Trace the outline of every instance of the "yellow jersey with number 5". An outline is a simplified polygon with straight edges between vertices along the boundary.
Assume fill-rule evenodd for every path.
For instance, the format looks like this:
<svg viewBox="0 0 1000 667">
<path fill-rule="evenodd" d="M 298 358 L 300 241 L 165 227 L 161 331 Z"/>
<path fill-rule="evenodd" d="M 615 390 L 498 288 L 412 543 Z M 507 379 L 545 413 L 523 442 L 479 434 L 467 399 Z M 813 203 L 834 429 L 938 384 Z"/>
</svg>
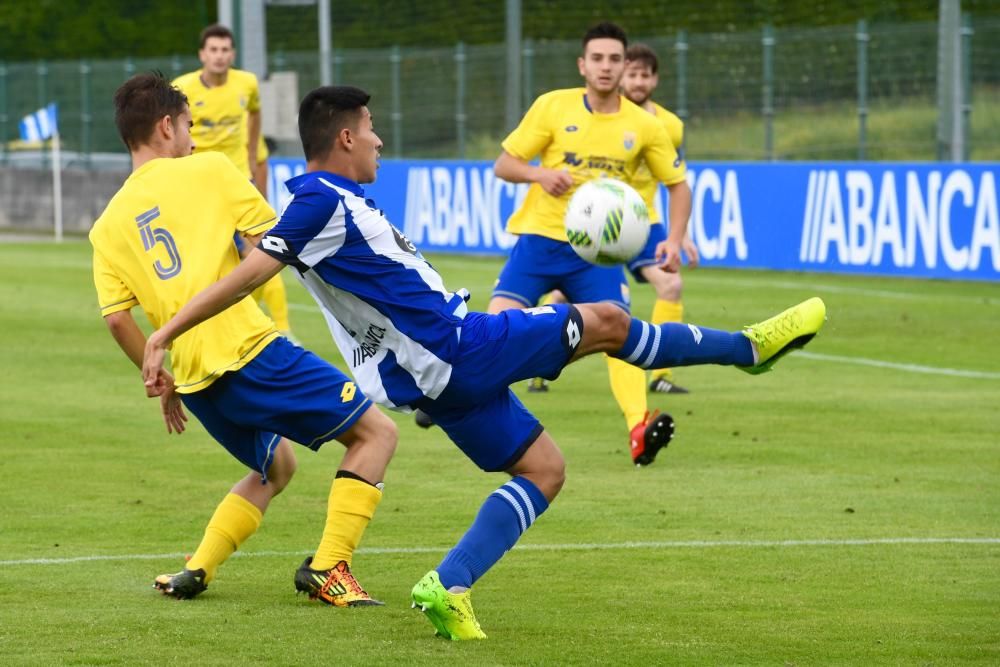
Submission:
<svg viewBox="0 0 1000 667">
<path fill-rule="evenodd" d="M 181 158 L 151 160 L 133 172 L 109 203 L 88 234 L 93 248 L 93 272 L 102 316 L 140 306 L 155 329 L 161 327 L 191 298 L 238 266 L 239 258 L 233 239 L 235 233 L 260 234 L 275 224 L 275 213 L 251 183 L 220 153 L 208 153 Z M 249 296 L 237 304 L 178 337 L 172 345 L 171 362 L 179 393 L 188 393 L 203 389 L 225 372 L 239 369 L 254 358 L 277 333 L 275 326 Z"/>
<path fill-rule="evenodd" d="M 185 74 L 174 80 L 173 84 L 187 96 L 193 122 L 191 134 L 195 145 L 195 153 L 214 151 L 224 153 L 248 179 L 252 175 L 248 159 L 248 135 L 246 117 L 248 112 L 260 111 L 259 87 L 256 76 L 250 72 L 230 68 L 227 74 L 226 84 L 208 87 L 201 78 L 202 70 Z"/>
<path fill-rule="evenodd" d="M 619 112 L 608 114 L 592 112 L 583 87 L 553 91 L 541 96 L 535 101 L 518 126 L 502 143 L 503 150 L 515 157 L 527 161 L 540 157 L 542 167 L 567 171 L 573 176 L 574 186 L 560 197 L 549 195 L 537 182 L 530 185 L 524 203 L 508 220 L 507 231 L 516 234 L 535 234 L 566 242 L 563 218 L 569 199 L 581 183 L 600 177 L 616 178 L 631 184 L 640 165 L 647 165 L 656 179 L 669 185 L 685 180 L 685 167 L 663 125 L 654 116 L 621 95 Z"/>
<path fill-rule="evenodd" d="M 641 164 L 637 170 L 631 184 L 643 198 L 647 206 L 651 223 L 659 222 L 660 218 L 658 210 L 654 207 L 654 200 L 658 186 L 658 182 L 653 176 L 647 164 Z M 684 125 L 682 120 L 672 112 L 654 102 L 654 117 L 662 123 L 678 155 L 682 156 L 682 148 L 684 136 Z"/>
</svg>

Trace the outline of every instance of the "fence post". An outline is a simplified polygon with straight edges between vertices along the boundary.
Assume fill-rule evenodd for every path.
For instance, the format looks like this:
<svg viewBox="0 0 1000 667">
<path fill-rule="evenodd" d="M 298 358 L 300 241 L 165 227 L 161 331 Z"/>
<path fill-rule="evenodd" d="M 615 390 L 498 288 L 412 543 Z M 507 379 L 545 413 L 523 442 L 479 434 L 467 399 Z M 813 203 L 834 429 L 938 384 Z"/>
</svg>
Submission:
<svg viewBox="0 0 1000 667">
<path fill-rule="evenodd" d="M 856 38 L 857 44 L 857 96 L 859 129 L 858 142 L 858 160 L 866 160 L 868 100 L 868 43 L 870 38 L 867 28 L 867 21 L 862 19 L 857 22 Z"/>
<path fill-rule="evenodd" d="M 344 56 L 340 51 L 335 49 L 333 59 L 333 81 L 335 85 L 339 85 L 343 81 L 342 74 L 344 60 Z"/>
<path fill-rule="evenodd" d="M 402 123 L 401 100 L 400 71 L 401 55 L 399 45 L 394 45 L 391 49 L 389 58 L 391 73 L 391 112 L 390 116 L 393 136 L 393 157 L 399 158 L 402 153 Z"/>
<path fill-rule="evenodd" d="M 171 80 L 175 79 L 182 74 L 182 63 L 179 55 L 175 54 L 171 56 Z"/>
<path fill-rule="evenodd" d="M 687 98 L 687 54 L 689 46 L 687 39 L 687 34 L 685 30 L 681 29 L 677 34 L 675 45 L 677 68 L 676 108 L 679 118 L 686 123 L 688 119 Z"/>
<path fill-rule="evenodd" d="M 531 39 L 525 39 L 523 42 L 522 59 L 523 57 L 522 74 L 522 87 L 521 102 L 519 113 L 523 114 L 526 109 L 528 109 L 534 100 L 534 91 L 533 70 L 534 48 L 533 43 Z"/>
<path fill-rule="evenodd" d="M 41 109 L 46 107 L 48 103 L 48 68 L 47 63 L 43 60 L 39 60 L 36 68 L 37 76 L 37 84 L 38 104 L 37 108 Z M 48 168 L 48 151 L 45 143 L 43 140 L 41 153 L 42 157 L 42 168 Z"/>
<path fill-rule="evenodd" d="M 5 164 L 8 160 L 8 156 L 6 148 L 6 143 L 9 139 L 7 132 L 8 119 L 7 106 L 7 68 L 5 62 L 0 62 L 0 162 Z"/>
<path fill-rule="evenodd" d="M 464 42 L 459 41 L 456 46 L 454 57 L 456 70 L 456 96 L 455 119 L 457 139 L 458 158 L 464 159 L 466 155 L 466 119 L 465 106 L 466 84 L 466 54 Z"/>
<path fill-rule="evenodd" d="M 83 156 L 85 165 L 89 166 L 91 161 L 91 129 L 92 125 L 90 79 L 91 66 L 85 59 L 80 61 L 79 68 L 80 77 L 81 134 L 80 150 Z"/>
<path fill-rule="evenodd" d="M 765 124 L 765 156 L 767 160 L 774 160 L 774 152 L 773 121 L 774 117 L 773 98 L 773 54 L 775 41 L 773 27 L 769 25 L 764 25 L 762 41 L 763 53 L 762 112 Z"/>
<path fill-rule="evenodd" d="M 972 98 L 971 94 L 972 86 L 972 37 L 974 33 L 971 13 L 963 13 L 962 17 L 961 40 L 962 70 L 962 134 L 964 138 L 962 156 L 962 161 L 968 161 L 970 157 L 970 148 L 972 143 L 971 126 Z"/>
</svg>

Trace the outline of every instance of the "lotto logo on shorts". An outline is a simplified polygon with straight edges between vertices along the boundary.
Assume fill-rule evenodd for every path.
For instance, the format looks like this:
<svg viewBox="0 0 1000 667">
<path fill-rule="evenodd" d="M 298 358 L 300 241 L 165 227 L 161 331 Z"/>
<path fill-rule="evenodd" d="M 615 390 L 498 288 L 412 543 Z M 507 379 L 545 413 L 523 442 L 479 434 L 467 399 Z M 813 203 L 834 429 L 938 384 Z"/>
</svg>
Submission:
<svg viewBox="0 0 1000 667">
<path fill-rule="evenodd" d="M 583 324 L 581 315 L 576 307 L 570 306 L 568 317 L 563 325 L 562 342 L 568 353 L 571 355 L 575 352 L 582 339 Z"/>
</svg>

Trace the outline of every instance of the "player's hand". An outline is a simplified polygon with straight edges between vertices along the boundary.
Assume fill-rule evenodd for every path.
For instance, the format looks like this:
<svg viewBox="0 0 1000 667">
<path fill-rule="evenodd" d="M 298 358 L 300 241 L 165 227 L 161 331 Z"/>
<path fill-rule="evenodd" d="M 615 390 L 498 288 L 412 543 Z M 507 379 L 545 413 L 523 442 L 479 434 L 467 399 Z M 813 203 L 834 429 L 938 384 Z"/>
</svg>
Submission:
<svg viewBox="0 0 1000 667">
<path fill-rule="evenodd" d="M 173 389 L 173 377 L 163 369 L 166 347 L 159 338 L 158 332 L 154 332 L 147 340 L 144 352 L 142 375 L 148 397 L 161 396 L 169 389 Z"/>
<path fill-rule="evenodd" d="M 689 236 L 685 236 L 681 244 L 682 249 L 687 258 L 687 266 L 693 269 L 699 265 L 700 257 L 697 247 Z"/>
<path fill-rule="evenodd" d="M 548 169 L 540 167 L 538 176 L 536 182 L 549 194 L 555 197 L 559 197 L 566 193 L 573 185 L 573 179 L 570 173 L 567 171 Z"/>
<path fill-rule="evenodd" d="M 168 433 L 175 433 L 179 434 L 183 433 L 186 427 L 185 423 L 188 419 L 184 410 L 180 397 L 176 392 L 172 376 L 170 379 L 170 387 L 163 392 L 160 396 L 160 400 L 161 408 Z"/>
<path fill-rule="evenodd" d="M 678 243 L 668 238 L 657 245 L 655 255 L 661 269 L 667 272 L 675 273 L 679 270 L 681 263 L 680 247 Z"/>
</svg>

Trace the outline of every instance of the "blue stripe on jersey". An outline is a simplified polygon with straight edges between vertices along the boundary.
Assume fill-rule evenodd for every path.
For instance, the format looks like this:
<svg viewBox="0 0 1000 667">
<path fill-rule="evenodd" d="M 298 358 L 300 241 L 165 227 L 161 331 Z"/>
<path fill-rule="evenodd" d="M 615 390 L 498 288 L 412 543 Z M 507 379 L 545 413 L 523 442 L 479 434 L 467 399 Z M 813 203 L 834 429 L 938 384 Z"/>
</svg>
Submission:
<svg viewBox="0 0 1000 667">
<path fill-rule="evenodd" d="M 334 255 L 319 262 L 313 269 L 326 283 L 350 293 L 367 302 L 391 321 L 398 331 L 418 342 L 440 359 L 450 361 L 457 348 L 458 338 L 455 332 L 463 319 L 455 315 L 456 302 L 449 303 L 440 292 L 429 289 L 423 278 L 415 269 L 404 266 L 394 259 L 376 253 L 368 244 L 354 220 L 352 212 L 346 208 L 346 236 L 343 247 Z M 423 265 L 430 266 L 425 260 Z"/>
<path fill-rule="evenodd" d="M 329 172 L 310 172 L 289 180 L 287 185 L 293 196 L 276 226 L 262 237 L 260 248 L 275 258 L 298 268 L 307 288 L 331 319 L 331 332 L 362 389 L 372 398 L 391 406 L 409 404 L 425 395 L 435 399 L 448 384 L 452 361 L 458 351 L 459 331 L 466 309 L 463 297 L 446 289 L 439 274 L 389 221 L 357 183 Z"/>
</svg>

